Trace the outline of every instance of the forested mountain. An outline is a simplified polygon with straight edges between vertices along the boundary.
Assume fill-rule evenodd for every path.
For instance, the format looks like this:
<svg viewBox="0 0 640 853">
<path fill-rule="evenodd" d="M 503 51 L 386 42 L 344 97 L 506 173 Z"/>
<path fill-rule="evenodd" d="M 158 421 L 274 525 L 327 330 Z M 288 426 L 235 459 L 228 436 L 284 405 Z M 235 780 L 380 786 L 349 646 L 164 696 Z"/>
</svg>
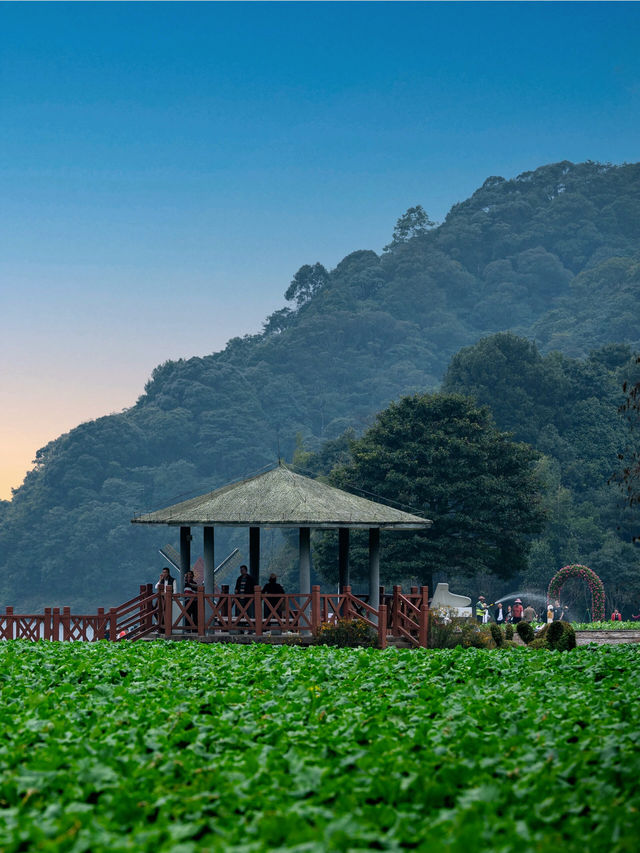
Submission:
<svg viewBox="0 0 640 853">
<path fill-rule="evenodd" d="M 223 351 L 205 357 L 166 363 L 156 368 L 135 407 L 82 425 L 38 451 L 34 467 L 10 503 L 0 504 L 0 602 L 23 607 L 63 604 L 90 608 L 119 602 L 157 572 L 156 547 L 173 538 L 170 531 L 147 530 L 129 524 L 134 511 L 163 507 L 189 494 L 203 492 L 274 462 L 279 454 L 290 459 L 299 438 L 310 451 L 352 427 L 359 434 L 393 398 L 438 387 L 454 354 L 491 334 L 507 330 L 538 343 L 542 354 L 553 350 L 590 363 L 589 352 L 613 343 L 640 347 L 640 164 L 618 166 L 561 162 L 508 180 L 492 177 L 468 200 L 453 207 L 442 224 L 435 227 L 419 207 L 399 219 L 392 241 L 380 255 L 368 250 L 354 251 L 328 272 L 319 262 L 301 267 L 285 294 L 291 305 L 267 317 L 262 334 L 231 339 Z M 547 381 L 527 397 L 524 390 L 505 405 L 553 412 L 564 405 L 563 390 L 568 382 L 562 369 L 560 390 Z M 615 390 L 627 351 L 612 348 L 599 357 L 612 391 L 606 410 L 615 421 Z M 491 374 L 482 381 L 471 371 L 467 389 L 454 361 L 445 380 L 451 388 L 491 394 Z M 499 427 L 513 429 L 519 418 L 495 415 Z M 595 465 L 601 483 L 610 473 L 605 459 Z M 570 452 L 576 443 L 566 435 L 557 452 Z M 518 438 L 538 442 L 538 435 L 518 431 Z M 558 442 L 549 422 L 548 443 Z"/>
</svg>

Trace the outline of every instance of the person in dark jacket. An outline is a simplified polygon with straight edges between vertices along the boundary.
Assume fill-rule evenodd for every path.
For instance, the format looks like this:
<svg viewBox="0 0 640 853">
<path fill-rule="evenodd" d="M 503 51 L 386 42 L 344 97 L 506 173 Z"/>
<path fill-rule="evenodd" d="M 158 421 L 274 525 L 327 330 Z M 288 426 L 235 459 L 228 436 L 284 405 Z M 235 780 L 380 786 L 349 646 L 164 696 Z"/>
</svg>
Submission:
<svg viewBox="0 0 640 853">
<path fill-rule="evenodd" d="M 554 621 L 570 621 L 566 618 L 568 611 L 568 607 L 560 604 L 559 599 L 556 599 L 554 605 Z"/>
<path fill-rule="evenodd" d="M 185 601 L 185 613 L 188 618 L 185 621 L 185 630 L 192 633 L 197 631 L 197 598 L 196 598 L 198 587 L 193 571 L 190 570 L 185 573 L 184 585 Z M 190 623 L 192 622 L 194 627 Z"/>
<path fill-rule="evenodd" d="M 237 601 L 236 614 L 241 616 L 242 612 L 241 607 L 246 612 L 249 617 L 253 617 L 253 609 L 251 603 L 251 598 L 254 592 L 255 583 L 252 577 L 248 572 L 248 567 L 245 565 L 240 565 L 240 574 L 236 581 L 234 593 L 238 597 Z"/>
<path fill-rule="evenodd" d="M 264 619 L 269 620 L 282 615 L 283 605 L 284 603 L 282 598 L 285 594 L 284 588 L 278 583 L 276 574 L 271 573 L 268 581 L 263 588 L 262 592 L 265 597 L 264 606 Z"/>
</svg>

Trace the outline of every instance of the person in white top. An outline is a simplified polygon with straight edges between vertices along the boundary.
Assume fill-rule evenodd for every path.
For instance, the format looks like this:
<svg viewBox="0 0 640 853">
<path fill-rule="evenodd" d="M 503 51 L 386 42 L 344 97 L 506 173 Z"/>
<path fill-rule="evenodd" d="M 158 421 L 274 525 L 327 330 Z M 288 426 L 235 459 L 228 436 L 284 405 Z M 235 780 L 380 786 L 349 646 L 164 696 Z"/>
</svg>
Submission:
<svg viewBox="0 0 640 853">
<path fill-rule="evenodd" d="M 155 585 L 155 588 L 161 592 L 168 591 L 174 592 L 175 584 L 175 579 L 171 576 L 169 567 L 164 567 L 161 572 L 158 581 Z"/>
<path fill-rule="evenodd" d="M 174 594 L 175 588 L 175 579 L 171 576 L 169 567 L 164 567 L 154 588 L 160 593 L 158 596 L 158 605 L 157 614 L 158 620 L 157 629 L 160 633 L 164 627 L 165 599 L 164 593 Z"/>
</svg>

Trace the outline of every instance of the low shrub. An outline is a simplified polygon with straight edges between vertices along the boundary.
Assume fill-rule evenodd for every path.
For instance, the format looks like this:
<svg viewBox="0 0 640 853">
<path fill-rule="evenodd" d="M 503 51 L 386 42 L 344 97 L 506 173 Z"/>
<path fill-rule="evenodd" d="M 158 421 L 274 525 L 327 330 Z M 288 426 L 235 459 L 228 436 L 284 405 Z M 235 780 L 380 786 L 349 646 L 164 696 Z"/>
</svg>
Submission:
<svg viewBox="0 0 640 853">
<path fill-rule="evenodd" d="M 490 632 L 494 642 L 497 648 L 502 647 L 505 639 L 500 626 L 495 623 L 490 623 Z"/>
<path fill-rule="evenodd" d="M 472 621 L 468 621 L 462 628 L 461 637 L 461 645 L 465 648 L 471 648 L 486 649 L 495 648 L 495 644 L 488 625 L 480 625 L 476 622 Z"/>
<path fill-rule="evenodd" d="M 336 624 L 328 623 L 321 625 L 315 636 L 315 642 L 320 645 L 325 645 L 343 647 L 379 647 L 379 641 L 377 633 L 362 619 L 339 619 Z"/>
<path fill-rule="evenodd" d="M 507 623 L 505 626 L 505 639 L 510 640 L 514 639 L 513 638 L 514 632 L 514 628 L 512 623 Z"/>
<path fill-rule="evenodd" d="M 563 621 L 557 621 L 549 624 L 546 628 L 545 637 L 548 644 L 549 648 L 560 651 L 564 651 L 576 648 L 576 643 L 575 630 L 571 624 Z"/>
<path fill-rule="evenodd" d="M 535 638 L 535 632 L 531 624 L 527 622 L 522 621 L 517 624 L 516 630 L 518 634 L 523 641 L 527 645 L 532 642 Z"/>
<path fill-rule="evenodd" d="M 452 618 L 448 616 L 433 616 L 429 622 L 429 648 L 448 649 L 458 646 L 461 642 L 462 630 L 461 626 L 464 620 Z"/>
</svg>

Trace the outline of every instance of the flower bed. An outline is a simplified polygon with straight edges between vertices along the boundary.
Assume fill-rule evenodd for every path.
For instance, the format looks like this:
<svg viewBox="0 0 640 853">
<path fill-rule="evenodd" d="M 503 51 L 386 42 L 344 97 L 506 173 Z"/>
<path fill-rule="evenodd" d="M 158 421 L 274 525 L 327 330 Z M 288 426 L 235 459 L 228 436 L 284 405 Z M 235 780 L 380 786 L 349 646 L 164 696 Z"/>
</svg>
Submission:
<svg viewBox="0 0 640 853">
<path fill-rule="evenodd" d="M 592 631 L 615 630 L 631 630 L 640 631 L 640 620 L 636 621 L 604 621 L 583 623 L 573 622 L 572 625 L 576 631 Z"/>
</svg>

